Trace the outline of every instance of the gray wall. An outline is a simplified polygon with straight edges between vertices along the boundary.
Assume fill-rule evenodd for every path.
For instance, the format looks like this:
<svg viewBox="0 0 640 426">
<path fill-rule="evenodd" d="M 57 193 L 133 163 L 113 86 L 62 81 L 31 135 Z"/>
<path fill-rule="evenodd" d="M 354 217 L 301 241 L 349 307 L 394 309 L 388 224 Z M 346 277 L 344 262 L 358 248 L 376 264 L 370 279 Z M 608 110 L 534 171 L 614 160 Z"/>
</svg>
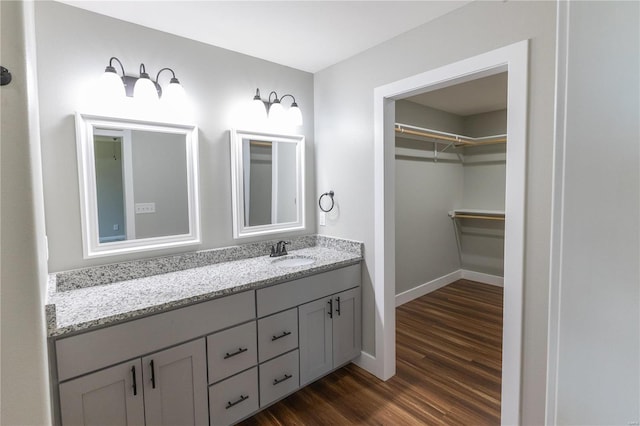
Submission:
<svg viewBox="0 0 640 426">
<path fill-rule="evenodd" d="M 135 214 L 135 221 L 136 239 L 162 236 L 187 234 L 189 230 L 187 170 L 186 165 L 186 144 L 184 135 L 156 133 L 145 131 L 131 131 L 134 198 L 134 203 L 155 203 L 156 213 Z"/>
<path fill-rule="evenodd" d="M 324 234 L 360 240 L 365 243 L 365 264 L 363 270 L 363 338 L 364 351 L 375 353 L 375 316 L 374 295 L 371 283 L 374 267 L 374 197 L 373 88 L 524 39 L 530 39 L 527 183 L 526 199 L 528 210 L 536 213 L 527 216 L 526 227 L 524 302 L 523 395 L 522 414 L 525 424 L 542 424 L 544 416 L 549 258 L 551 165 L 553 129 L 555 29 L 555 4 L 551 2 L 473 2 L 442 17 L 315 74 L 317 194 L 333 188 L 340 207 L 340 216 L 318 229 Z"/>
<path fill-rule="evenodd" d="M 400 100 L 396 102 L 396 122 L 434 129 L 438 129 L 442 131 L 461 134 L 464 134 L 464 118 L 457 115 L 433 108 L 422 105 L 406 100 Z"/>
<path fill-rule="evenodd" d="M 579 2 L 569 2 L 568 34 L 569 51 L 568 55 L 566 105 L 560 105 L 560 112 L 566 106 L 565 135 L 558 147 L 561 156 L 564 141 L 564 165 L 561 161 L 556 188 L 559 199 L 556 218 L 560 227 L 553 237 L 557 243 L 557 286 L 551 295 L 559 305 L 559 312 L 552 308 L 553 325 L 558 324 L 557 371 L 557 424 L 637 424 L 640 420 L 640 176 L 640 79 L 640 2 Z"/>
<path fill-rule="evenodd" d="M 296 145 L 282 142 L 278 144 L 278 168 L 277 172 L 278 176 L 277 223 L 293 222 L 297 220 L 297 203 L 296 164 Z"/>
<path fill-rule="evenodd" d="M 451 209 L 462 206 L 463 184 L 463 166 L 458 162 L 441 161 L 434 163 L 432 159 L 409 156 L 396 155 L 396 295 L 461 268 L 453 225 L 447 213 Z M 396 103 L 396 122 L 450 132 L 462 133 L 462 117 L 408 101 L 401 100 Z M 396 135 L 396 147 L 407 148 L 415 150 L 433 150 L 433 143 L 411 139 L 406 139 Z"/>
<path fill-rule="evenodd" d="M 125 235 L 124 195 L 122 168 L 122 138 L 117 138 L 94 136 L 95 171 L 96 179 L 96 194 L 98 210 L 99 234 L 100 238 Z M 115 225 L 119 226 L 117 230 L 113 229 Z"/>
<path fill-rule="evenodd" d="M 314 194 L 313 105 L 313 75 L 297 70 L 103 16 L 55 2 L 36 2 L 36 21 L 44 185 L 47 228 L 50 252 L 49 269 L 55 271 L 198 249 L 206 249 L 237 244 L 232 235 L 229 129 L 237 124 L 235 115 L 239 106 L 251 100 L 257 86 L 264 92 L 293 93 L 302 111 L 305 125 L 299 130 L 306 135 L 307 147 L 306 169 L 307 193 Z M 111 55 L 123 61 L 127 73 L 135 75 L 141 61 L 152 74 L 167 66 L 174 69 L 193 105 L 199 130 L 201 217 L 203 243 L 199 246 L 126 255 L 86 261 L 82 259 L 82 247 L 77 173 L 74 122 L 73 114 L 79 107 L 83 89 L 101 75 Z M 293 234 L 315 233 L 315 199 L 310 195 L 306 205 L 308 229 Z M 51 76 L 64 76 L 53 84 Z"/>
<path fill-rule="evenodd" d="M 268 224 L 272 224 L 272 207 L 271 203 L 272 193 L 273 160 L 272 147 L 265 147 L 258 145 L 253 145 L 249 144 L 250 154 L 250 193 L 249 191 L 250 200 L 249 221 L 248 226 L 255 226 Z"/>
<path fill-rule="evenodd" d="M 490 210 L 505 210 L 505 145 L 499 145 L 464 149 L 464 156 L 470 160 L 461 165 L 458 161 L 435 161 L 416 156 L 396 155 L 396 295 L 460 269 L 502 276 L 504 269 L 504 227 L 502 223 L 479 220 L 457 220 L 457 232 L 447 212 L 456 208 L 470 208 Z M 477 114 L 469 116 L 460 116 L 404 100 L 396 101 L 396 122 L 437 130 L 473 136 L 487 136 L 506 133 L 506 110 Z M 396 135 L 396 147 L 418 150 L 433 150 L 433 143 L 412 139 Z M 460 239 L 460 248 L 456 241 L 456 231 Z"/>
<path fill-rule="evenodd" d="M 472 137 L 478 137 L 489 136 L 506 133 L 507 123 L 507 113 L 506 108 L 502 110 L 494 111 L 471 115 L 462 117 L 462 122 L 463 134 Z"/>
<path fill-rule="evenodd" d="M 29 4 L 1 1 L 0 8 L 1 63 L 13 74 L 13 82 L 0 88 L 0 187 L 1 197 L 0 244 L 1 282 L 0 321 L 0 425 L 45 425 L 51 423 L 48 387 L 48 376 L 43 303 L 46 283 L 46 250 L 44 242 L 44 223 L 41 186 L 38 164 L 39 160 L 37 125 L 37 100 L 33 94 L 35 80 L 29 78 L 36 55 L 30 49 L 29 32 L 25 33 L 23 18 L 31 17 Z"/>
</svg>

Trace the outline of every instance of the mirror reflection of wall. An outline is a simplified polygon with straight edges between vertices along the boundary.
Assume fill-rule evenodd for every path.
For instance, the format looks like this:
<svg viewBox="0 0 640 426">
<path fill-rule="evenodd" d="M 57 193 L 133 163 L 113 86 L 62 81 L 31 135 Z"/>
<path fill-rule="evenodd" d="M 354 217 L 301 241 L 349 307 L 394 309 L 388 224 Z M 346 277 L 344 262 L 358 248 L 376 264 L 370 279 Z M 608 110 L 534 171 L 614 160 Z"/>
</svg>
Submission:
<svg viewBox="0 0 640 426">
<path fill-rule="evenodd" d="M 147 238 L 171 235 L 180 235 L 189 233 L 186 145 L 184 135 L 143 131 L 132 131 L 133 198 L 136 206 L 154 204 L 153 213 L 142 213 L 140 208 L 136 209 L 135 220 L 135 238 Z"/>
<path fill-rule="evenodd" d="M 187 234 L 189 230 L 187 166 L 185 135 L 136 130 L 116 130 L 94 129 L 94 146 L 99 243 Z"/>
<path fill-rule="evenodd" d="M 298 220 L 296 165 L 296 143 L 243 139 L 244 201 L 244 226 L 255 226 L 294 222 Z"/>
<path fill-rule="evenodd" d="M 95 135 L 94 140 L 97 203 L 99 223 L 99 239 L 100 243 L 115 241 L 121 241 L 126 239 L 124 200 L 123 174 L 122 151 L 122 136 L 111 136 Z"/>
</svg>

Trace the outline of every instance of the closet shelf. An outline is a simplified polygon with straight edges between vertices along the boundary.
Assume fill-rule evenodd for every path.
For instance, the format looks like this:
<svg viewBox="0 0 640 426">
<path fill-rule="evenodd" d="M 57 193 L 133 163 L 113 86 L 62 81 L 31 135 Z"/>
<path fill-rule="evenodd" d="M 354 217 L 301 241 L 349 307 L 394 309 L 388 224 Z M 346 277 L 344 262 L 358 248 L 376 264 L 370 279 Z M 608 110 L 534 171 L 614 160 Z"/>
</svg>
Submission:
<svg viewBox="0 0 640 426">
<path fill-rule="evenodd" d="M 426 139 L 430 142 L 447 145 L 446 150 L 449 146 L 460 147 L 467 147 L 488 145 L 497 144 L 503 144 L 507 142 L 507 134 L 502 134 L 476 138 L 472 137 L 425 128 L 399 123 L 395 123 L 395 129 L 396 133 L 404 134 L 418 137 Z"/>
<path fill-rule="evenodd" d="M 505 221 L 505 211 L 490 210 L 470 209 L 454 209 L 456 210 L 449 211 L 448 214 L 452 219 L 477 219 L 484 220 Z"/>
</svg>

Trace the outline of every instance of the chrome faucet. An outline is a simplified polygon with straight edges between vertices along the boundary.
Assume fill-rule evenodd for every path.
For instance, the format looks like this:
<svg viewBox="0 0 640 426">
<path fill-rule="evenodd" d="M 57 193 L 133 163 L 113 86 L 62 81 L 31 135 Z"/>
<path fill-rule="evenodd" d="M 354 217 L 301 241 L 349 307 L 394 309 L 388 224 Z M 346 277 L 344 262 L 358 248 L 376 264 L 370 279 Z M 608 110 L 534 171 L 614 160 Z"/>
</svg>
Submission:
<svg viewBox="0 0 640 426">
<path fill-rule="evenodd" d="M 274 246 L 274 245 L 271 246 L 271 250 L 270 257 L 275 257 L 287 255 L 286 245 L 291 243 L 290 242 L 280 241 Z"/>
</svg>

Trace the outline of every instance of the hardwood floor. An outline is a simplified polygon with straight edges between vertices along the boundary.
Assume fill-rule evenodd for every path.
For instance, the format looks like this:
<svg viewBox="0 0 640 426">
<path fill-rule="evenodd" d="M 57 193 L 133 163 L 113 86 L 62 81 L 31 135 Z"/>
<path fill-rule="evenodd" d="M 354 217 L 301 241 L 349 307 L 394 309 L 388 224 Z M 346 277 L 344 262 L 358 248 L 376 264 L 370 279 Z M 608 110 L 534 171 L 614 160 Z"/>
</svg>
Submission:
<svg viewBox="0 0 640 426">
<path fill-rule="evenodd" d="M 502 288 L 461 280 L 397 308 L 397 374 L 385 383 L 351 363 L 241 423 L 245 425 L 406 425 L 427 424 L 492 425 L 500 422 L 502 308 Z"/>
</svg>

